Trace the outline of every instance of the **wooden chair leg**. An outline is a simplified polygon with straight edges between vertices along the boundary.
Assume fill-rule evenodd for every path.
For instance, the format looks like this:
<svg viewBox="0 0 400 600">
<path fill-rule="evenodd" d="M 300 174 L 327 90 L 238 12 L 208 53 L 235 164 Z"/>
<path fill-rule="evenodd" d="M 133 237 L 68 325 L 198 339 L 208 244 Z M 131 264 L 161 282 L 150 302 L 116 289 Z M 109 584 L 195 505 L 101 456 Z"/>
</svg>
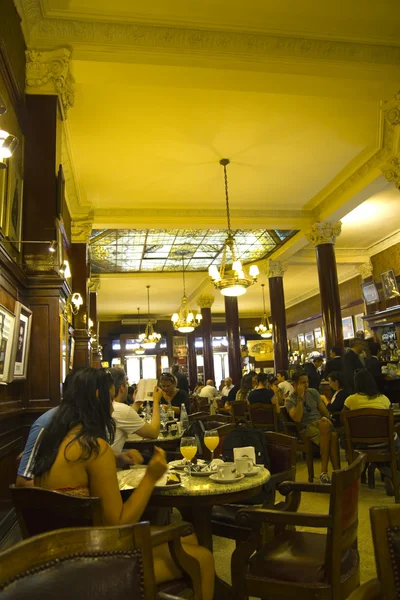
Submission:
<svg viewBox="0 0 400 600">
<path fill-rule="evenodd" d="M 376 464 L 374 463 L 370 463 L 368 467 L 368 486 L 370 489 L 374 489 L 375 487 L 375 474 Z"/>
<path fill-rule="evenodd" d="M 306 440 L 306 461 L 308 473 L 308 481 L 313 484 L 314 478 L 314 468 L 313 457 L 312 446 L 312 442 L 308 440 Z"/>
<path fill-rule="evenodd" d="M 337 432 L 333 431 L 331 435 L 333 441 L 331 446 L 332 450 L 335 454 L 339 470 L 341 467 L 340 454 L 339 441 L 339 437 Z"/>
</svg>

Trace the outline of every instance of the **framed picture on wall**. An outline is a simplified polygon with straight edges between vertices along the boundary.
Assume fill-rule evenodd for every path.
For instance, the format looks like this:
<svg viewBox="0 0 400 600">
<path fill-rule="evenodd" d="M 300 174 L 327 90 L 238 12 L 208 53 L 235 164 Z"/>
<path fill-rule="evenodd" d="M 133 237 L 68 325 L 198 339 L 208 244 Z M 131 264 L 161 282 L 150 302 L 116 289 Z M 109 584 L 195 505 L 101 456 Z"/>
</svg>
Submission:
<svg viewBox="0 0 400 600">
<path fill-rule="evenodd" d="M 300 350 L 299 349 L 299 344 L 298 339 L 297 337 L 293 337 L 292 339 L 291 337 L 291 350 L 292 352 Z"/>
<path fill-rule="evenodd" d="M 364 313 L 361 313 L 354 316 L 355 328 L 355 332 L 362 331 L 364 331 L 364 321 L 363 319 Z"/>
<path fill-rule="evenodd" d="M 6 192 L 7 170 L 5 169 L 0 169 L 0 229 L 5 236 L 6 204 Z"/>
<path fill-rule="evenodd" d="M 20 170 L 15 160 L 11 160 L 8 165 L 6 203 L 6 212 L 5 235 L 13 244 L 13 245 L 19 252 L 21 249 L 21 243 L 16 241 L 21 239 L 22 227 L 22 212 L 23 190 L 23 182 Z"/>
<path fill-rule="evenodd" d="M 13 380 L 13 347 L 15 324 L 15 315 L 4 306 L 0 305 L 0 383 L 5 384 Z"/>
<path fill-rule="evenodd" d="M 324 337 L 323 332 L 321 327 L 314 329 L 315 347 L 319 349 L 324 348 Z"/>
<path fill-rule="evenodd" d="M 400 296 L 398 288 L 395 274 L 393 268 L 387 271 L 380 274 L 382 285 L 383 292 L 385 299 L 389 299 L 394 298 Z"/>
<path fill-rule="evenodd" d="M 353 319 L 350 315 L 349 317 L 342 318 L 343 336 L 344 339 L 350 339 L 354 338 L 354 332 Z"/>
<path fill-rule="evenodd" d="M 307 349 L 311 349 L 314 348 L 315 343 L 314 340 L 314 334 L 312 331 L 305 334 L 305 345 Z"/>
<path fill-rule="evenodd" d="M 32 314 L 31 310 L 26 307 L 19 302 L 16 302 L 15 309 L 15 327 L 13 347 L 13 380 L 21 380 L 26 379 L 30 344 Z"/>
<path fill-rule="evenodd" d="M 188 351 L 186 343 L 186 337 L 184 336 L 173 336 L 173 356 L 175 357 L 182 358 L 187 356 Z"/>
<path fill-rule="evenodd" d="M 304 351 L 305 347 L 305 338 L 304 334 L 300 333 L 302 334 L 298 334 L 298 341 L 299 351 Z"/>
<path fill-rule="evenodd" d="M 376 286 L 374 282 L 368 282 L 370 283 L 365 283 L 361 284 L 362 291 L 365 302 L 367 305 L 375 303 L 377 303 L 380 301 L 379 296 L 379 294 Z"/>
</svg>

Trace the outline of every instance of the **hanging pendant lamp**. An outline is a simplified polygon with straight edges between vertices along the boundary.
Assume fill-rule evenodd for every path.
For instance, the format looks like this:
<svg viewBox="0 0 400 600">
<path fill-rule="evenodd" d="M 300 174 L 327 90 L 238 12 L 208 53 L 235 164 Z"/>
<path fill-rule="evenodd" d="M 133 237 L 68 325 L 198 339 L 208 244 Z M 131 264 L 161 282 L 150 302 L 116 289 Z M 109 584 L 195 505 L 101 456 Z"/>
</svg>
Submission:
<svg viewBox="0 0 400 600">
<path fill-rule="evenodd" d="M 263 305 L 263 316 L 259 325 L 255 327 L 255 331 L 263 338 L 272 338 L 272 324 L 269 323 L 266 313 L 265 302 L 265 298 L 264 285 L 266 284 L 261 284 L 262 291 Z"/>
<path fill-rule="evenodd" d="M 153 325 L 150 319 L 150 286 L 148 285 L 146 286 L 147 290 L 148 310 L 148 318 L 146 326 L 145 331 L 139 338 L 143 347 L 149 349 L 154 349 L 157 343 L 159 343 L 161 339 L 161 334 L 155 332 Z"/>
<path fill-rule="evenodd" d="M 220 163 L 223 167 L 224 171 L 225 191 L 225 195 L 227 218 L 227 238 L 224 244 L 222 255 L 222 261 L 219 270 L 216 264 L 209 267 L 209 275 L 215 287 L 225 296 L 240 296 L 246 293 L 247 288 L 255 283 L 259 274 L 259 270 L 257 265 L 251 265 L 248 276 L 244 270 L 241 262 L 238 257 L 231 228 L 227 171 L 226 167 L 230 163 L 230 159 L 220 159 Z M 232 265 L 230 269 L 226 269 L 228 265 Z"/>
<path fill-rule="evenodd" d="M 173 314 L 171 318 L 175 329 L 182 333 L 191 333 L 200 323 L 202 316 L 198 311 L 194 314 L 189 307 L 186 295 L 185 278 L 185 271 L 184 258 L 188 253 L 183 250 L 181 251 L 177 251 L 176 254 L 182 257 L 183 290 L 183 295 L 180 307 L 178 312 Z"/>
<path fill-rule="evenodd" d="M 135 349 L 135 354 L 138 355 L 142 355 L 145 353 L 145 349 L 142 345 L 141 343 L 140 324 L 140 309 L 139 307 L 137 308 L 138 314 L 138 328 L 139 336 L 138 334 L 139 342 L 139 347 Z"/>
</svg>

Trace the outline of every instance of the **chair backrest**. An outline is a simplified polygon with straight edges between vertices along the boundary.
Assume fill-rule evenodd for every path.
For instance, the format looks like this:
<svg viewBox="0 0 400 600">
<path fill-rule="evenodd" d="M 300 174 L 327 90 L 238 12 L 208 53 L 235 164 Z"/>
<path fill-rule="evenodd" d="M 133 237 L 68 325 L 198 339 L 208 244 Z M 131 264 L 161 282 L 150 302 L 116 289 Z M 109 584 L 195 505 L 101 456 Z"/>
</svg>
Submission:
<svg viewBox="0 0 400 600">
<path fill-rule="evenodd" d="M 59 529 L 75 527 L 102 526 L 102 514 L 101 499 L 97 497 L 77 497 L 66 494 L 34 487 L 18 487 L 10 486 L 12 499 L 17 515 L 22 534 L 25 539 L 32 536 Z"/>
<path fill-rule="evenodd" d="M 232 419 L 235 423 L 241 420 L 247 421 L 248 417 L 248 405 L 246 401 L 236 400 L 231 403 L 231 411 Z"/>
<path fill-rule="evenodd" d="M 368 409 L 344 410 L 343 413 L 346 438 L 354 445 L 363 443 L 372 444 L 384 443 L 388 444 L 390 439 L 394 439 L 394 424 L 393 411 L 388 409 L 380 409 L 366 408 Z"/>
<path fill-rule="evenodd" d="M 400 505 L 395 505 L 383 507 L 374 507 L 370 509 L 370 515 L 376 565 L 378 578 L 381 588 L 383 599 L 399 598 L 400 580 Z"/>
<path fill-rule="evenodd" d="M 209 413 L 208 413 L 204 411 L 198 411 L 200 412 L 190 413 L 192 414 L 188 415 L 189 423 L 191 423 L 196 420 L 202 420 L 207 417 L 210 417 Z"/>
<path fill-rule="evenodd" d="M 326 567 L 328 579 L 331 583 L 333 591 L 336 586 L 338 591 L 340 587 L 341 565 L 343 555 L 349 552 L 350 548 L 356 546 L 358 530 L 358 508 L 360 481 L 366 455 L 358 453 L 358 457 L 350 466 L 341 470 L 333 471 L 332 478 L 329 513 L 332 518 L 332 526 L 328 530 L 326 550 Z"/>
<path fill-rule="evenodd" d="M 272 432 L 265 432 L 266 437 L 268 452 L 270 463 L 269 469 L 272 475 L 285 471 L 289 471 L 296 466 L 297 452 L 297 445 L 296 441 L 293 437 L 278 433 Z"/>
<path fill-rule="evenodd" d="M 275 405 L 271 404 L 271 405 L 259 403 L 254 404 L 250 404 L 248 408 L 250 417 L 250 420 L 253 427 L 259 428 L 263 429 L 270 428 L 277 432 L 278 430 L 278 418 Z"/>
<path fill-rule="evenodd" d="M 134 525 L 98 528 L 83 528 L 60 530 L 40 535 L 22 542 L 0 554 L 0 593 L 2 600 L 44 600 L 52 598 L 59 600 L 87 600 L 91 598 L 98 600 L 110 600 L 118 598 L 148 600 L 156 598 L 156 588 L 154 574 L 150 528 L 149 523 L 139 523 Z"/>
<path fill-rule="evenodd" d="M 207 415 L 204 417 L 202 417 L 202 420 L 205 425 L 206 429 L 209 429 L 208 424 L 209 421 L 216 423 L 218 423 L 218 427 L 224 424 L 228 424 L 232 422 L 232 420 L 231 415 L 224 415 L 216 414 L 214 415 Z"/>
</svg>

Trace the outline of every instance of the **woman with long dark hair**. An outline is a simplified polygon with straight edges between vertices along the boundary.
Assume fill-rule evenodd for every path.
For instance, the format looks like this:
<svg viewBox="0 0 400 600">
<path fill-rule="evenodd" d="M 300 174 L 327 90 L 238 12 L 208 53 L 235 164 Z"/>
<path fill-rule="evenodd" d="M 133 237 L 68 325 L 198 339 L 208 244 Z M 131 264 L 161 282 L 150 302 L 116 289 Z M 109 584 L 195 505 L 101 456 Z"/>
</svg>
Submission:
<svg viewBox="0 0 400 600">
<path fill-rule="evenodd" d="M 102 499 L 103 525 L 118 525 L 135 523 L 140 520 L 158 479 L 165 473 L 168 467 L 163 450 L 156 448 L 141 482 L 124 504 L 122 500 L 117 480 L 115 458 L 110 445 L 114 438 L 115 426 L 112 416 L 112 402 L 114 395 L 113 379 L 107 371 L 88 367 L 81 370 L 75 375 L 65 394 L 62 404 L 43 433 L 34 468 L 35 485 L 47 489 L 78 495 L 97 496 Z M 212 555 L 208 550 L 197 545 L 195 539 L 184 538 L 185 550 L 199 561 L 202 577 L 204 598 L 211 600 L 213 593 L 214 567 Z M 182 575 L 169 554 L 168 548 L 165 544 L 153 550 L 156 579 L 159 583 L 171 580 Z M 161 395 L 161 390 L 156 387 L 153 393 Z"/>
<path fill-rule="evenodd" d="M 247 401 L 249 395 L 253 388 L 257 386 L 258 382 L 256 373 L 250 372 L 242 377 L 241 382 L 240 388 L 236 395 L 236 401 Z"/>
<path fill-rule="evenodd" d="M 355 393 L 347 397 L 344 403 L 344 409 L 354 410 L 364 408 L 389 409 L 391 405 L 390 401 L 385 395 L 381 394 L 374 378 L 366 368 L 355 371 L 354 378 L 354 383 Z"/>
</svg>

